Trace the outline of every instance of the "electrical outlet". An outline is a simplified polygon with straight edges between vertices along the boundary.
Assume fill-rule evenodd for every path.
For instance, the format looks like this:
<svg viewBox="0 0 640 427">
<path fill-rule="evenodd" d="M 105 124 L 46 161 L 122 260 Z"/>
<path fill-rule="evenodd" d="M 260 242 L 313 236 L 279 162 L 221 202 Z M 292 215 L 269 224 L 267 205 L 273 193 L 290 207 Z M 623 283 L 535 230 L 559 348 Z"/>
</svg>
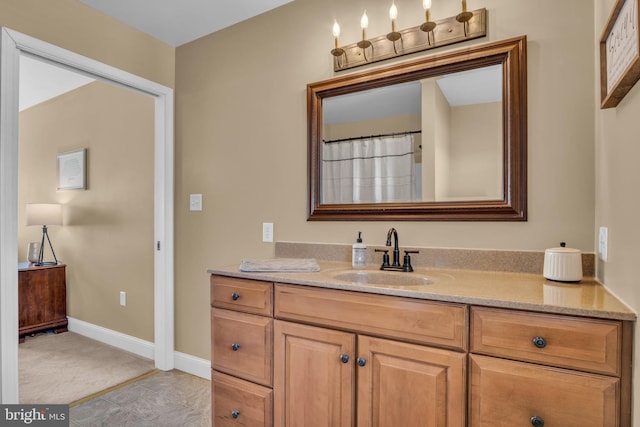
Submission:
<svg viewBox="0 0 640 427">
<path fill-rule="evenodd" d="M 190 211 L 202 211 L 202 194 L 191 194 L 190 197 Z"/>
<path fill-rule="evenodd" d="M 601 260 L 607 262 L 608 260 L 608 227 L 599 227 L 599 237 L 598 252 Z"/>
<path fill-rule="evenodd" d="M 273 242 L 273 223 L 263 223 L 263 239 L 262 237 L 263 242 Z"/>
<path fill-rule="evenodd" d="M 120 305 L 124 307 L 125 305 L 126 307 L 126 292 L 122 291 L 120 291 Z"/>
</svg>

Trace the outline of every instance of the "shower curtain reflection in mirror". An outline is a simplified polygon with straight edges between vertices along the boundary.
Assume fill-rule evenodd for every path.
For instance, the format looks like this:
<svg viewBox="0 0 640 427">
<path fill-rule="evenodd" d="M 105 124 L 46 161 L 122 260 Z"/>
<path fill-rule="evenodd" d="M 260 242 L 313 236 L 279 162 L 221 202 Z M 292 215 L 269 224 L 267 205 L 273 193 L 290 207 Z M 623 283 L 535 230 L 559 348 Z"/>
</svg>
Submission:
<svg viewBox="0 0 640 427">
<path fill-rule="evenodd" d="M 323 142 L 322 163 L 322 204 L 328 204 L 397 202 L 410 202 L 416 200 L 416 185 L 413 135 L 401 135 L 397 136 L 368 138 L 336 142 Z"/>
</svg>

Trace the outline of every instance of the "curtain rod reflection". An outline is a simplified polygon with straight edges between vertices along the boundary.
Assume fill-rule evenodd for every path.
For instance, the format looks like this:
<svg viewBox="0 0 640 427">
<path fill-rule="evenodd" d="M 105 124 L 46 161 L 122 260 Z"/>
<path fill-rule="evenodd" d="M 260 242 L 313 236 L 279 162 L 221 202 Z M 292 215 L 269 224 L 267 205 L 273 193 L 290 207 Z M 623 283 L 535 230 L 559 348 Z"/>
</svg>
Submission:
<svg viewBox="0 0 640 427">
<path fill-rule="evenodd" d="M 345 138 L 332 140 L 323 140 L 323 143 L 327 144 L 348 141 L 366 139 L 370 138 L 387 137 L 392 136 L 407 135 L 412 134 L 421 133 L 421 130 L 416 130 L 414 131 L 407 131 L 391 133 L 374 135 L 362 136 Z"/>
</svg>

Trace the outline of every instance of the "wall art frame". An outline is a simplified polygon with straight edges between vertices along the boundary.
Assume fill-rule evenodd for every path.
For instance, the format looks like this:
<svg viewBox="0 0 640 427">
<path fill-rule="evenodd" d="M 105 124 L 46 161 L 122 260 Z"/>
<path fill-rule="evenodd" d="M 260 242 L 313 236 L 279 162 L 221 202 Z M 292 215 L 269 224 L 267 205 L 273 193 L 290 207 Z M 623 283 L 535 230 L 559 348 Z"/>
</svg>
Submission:
<svg viewBox="0 0 640 427">
<path fill-rule="evenodd" d="M 69 151 L 57 154 L 57 191 L 72 190 L 87 190 L 87 149 L 83 148 L 77 150 Z"/>
<path fill-rule="evenodd" d="M 640 0 L 617 0 L 608 20 L 600 40 L 600 53 L 601 109 L 615 108 L 640 78 Z"/>
</svg>

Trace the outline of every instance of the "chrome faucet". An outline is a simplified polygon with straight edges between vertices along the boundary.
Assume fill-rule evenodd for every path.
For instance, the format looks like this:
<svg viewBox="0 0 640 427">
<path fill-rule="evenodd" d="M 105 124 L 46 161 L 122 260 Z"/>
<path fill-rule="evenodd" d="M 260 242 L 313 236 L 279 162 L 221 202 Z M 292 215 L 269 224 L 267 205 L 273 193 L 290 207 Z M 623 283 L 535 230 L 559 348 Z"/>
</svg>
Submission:
<svg viewBox="0 0 640 427">
<path fill-rule="evenodd" d="M 409 254 L 413 253 L 417 253 L 420 251 L 413 251 L 405 250 L 404 261 L 403 265 L 400 265 L 400 251 L 398 241 L 398 234 L 396 229 L 392 227 L 389 230 L 387 235 L 386 246 L 390 246 L 392 245 L 391 241 L 392 235 L 394 239 L 393 261 L 390 265 L 389 258 L 388 249 L 375 249 L 376 252 L 383 252 L 383 260 L 380 269 L 383 270 L 398 270 L 406 272 L 412 272 L 413 270 Z"/>
</svg>

